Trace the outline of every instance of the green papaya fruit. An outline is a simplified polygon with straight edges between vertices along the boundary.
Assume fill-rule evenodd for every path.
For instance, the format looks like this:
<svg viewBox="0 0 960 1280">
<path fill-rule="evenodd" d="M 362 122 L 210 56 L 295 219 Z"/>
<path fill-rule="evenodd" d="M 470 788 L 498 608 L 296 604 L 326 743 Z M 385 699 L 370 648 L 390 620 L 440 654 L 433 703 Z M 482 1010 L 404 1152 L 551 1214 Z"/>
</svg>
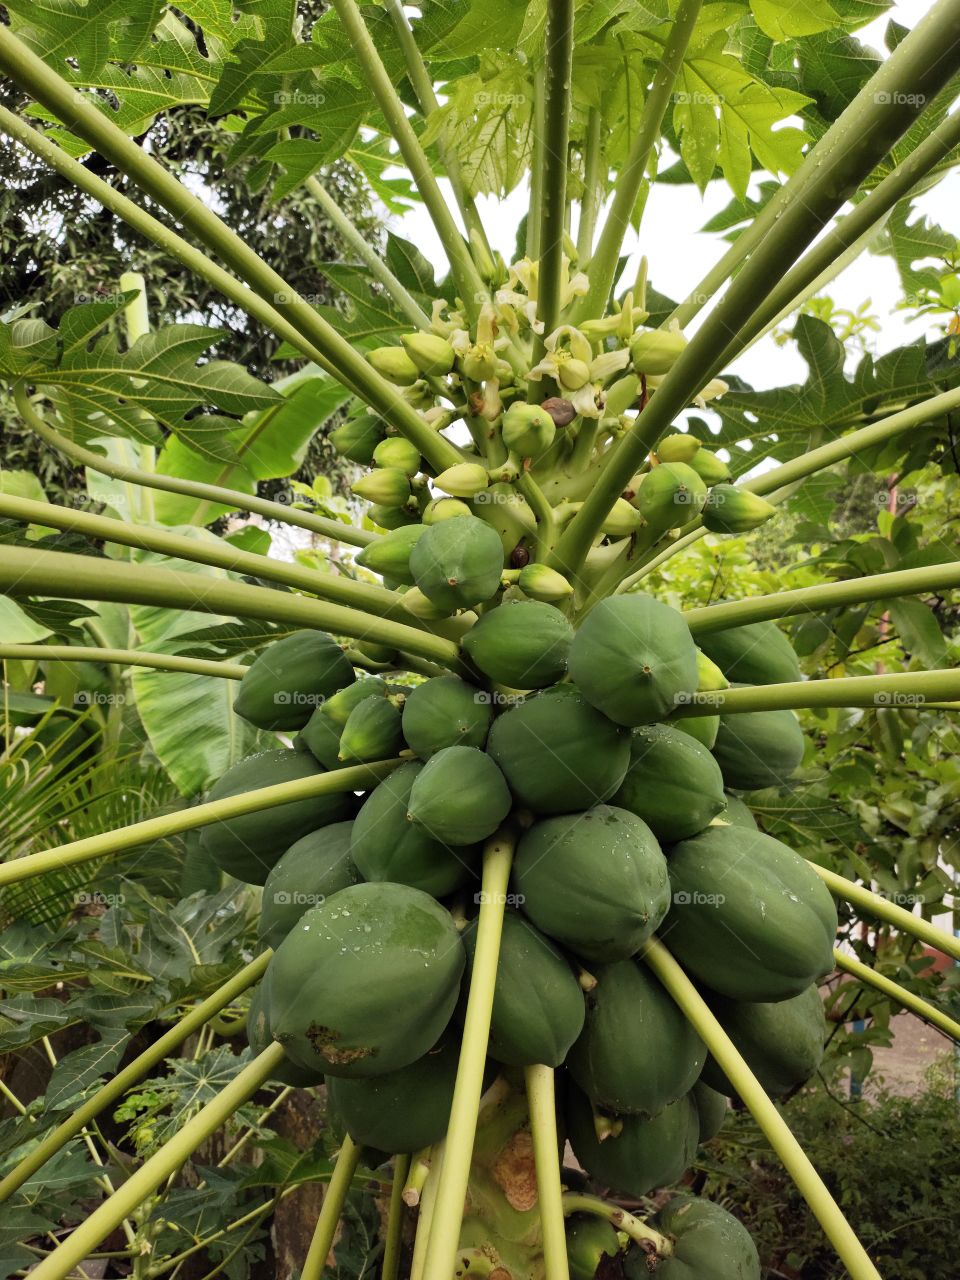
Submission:
<svg viewBox="0 0 960 1280">
<path fill-rule="evenodd" d="M 376 469 L 365 474 L 351 484 L 351 489 L 354 495 L 382 507 L 400 509 L 407 505 L 411 497 L 410 477 L 398 467 Z"/>
<path fill-rule="evenodd" d="M 385 438 L 385 427 L 381 420 L 368 414 L 346 421 L 329 433 L 329 439 L 334 448 L 343 456 L 361 465 L 368 466 L 373 463 L 374 448 Z"/>
<path fill-rule="evenodd" d="M 388 532 L 375 541 L 368 544 L 355 557 L 356 563 L 373 572 L 407 586 L 413 585 L 414 579 L 409 567 L 410 554 L 414 545 L 426 528 L 421 524 L 406 524 Z"/>
<path fill-rule="evenodd" d="M 412 1063 L 389 1073 L 369 1078 L 332 1078 L 327 1086 L 331 1108 L 355 1143 L 393 1154 L 412 1153 L 438 1142 L 446 1133 L 459 1059 L 459 1041 L 447 1033 L 429 1051 Z"/>
<path fill-rule="evenodd" d="M 568 1219 L 566 1229 L 567 1260 L 570 1280 L 594 1280 L 603 1255 L 614 1257 L 621 1251 L 617 1233 L 610 1223 L 598 1216 L 586 1214 L 574 1214 Z"/>
<path fill-rule="evenodd" d="M 445 338 L 427 331 L 418 331 L 413 333 L 401 335 L 401 341 L 407 354 L 420 373 L 432 376 L 441 376 L 450 372 L 453 367 L 456 353 L 451 345 Z"/>
<path fill-rule="evenodd" d="M 455 846 L 471 845 L 492 835 L 507 816 L 512 804 L 510 792 L 502 773 L 489 755 L 475 747 L 454 746 L 445 748 L 431 756 L 415 778 L 409 797 L 407 815 L 411 822 L 438 840 Z"/>
<path fill-rule="evenodd" d="M 631 360 L 636 370 L 648 376 L 661 376 L 668 373 L 687 345 L 687 339 L 678 331 L 662 329 L 639 330 L 634 336 L 630 345 Z"/>
<path fill-rule="evenodd" d="M 676 728 L 692 738 L 710 751 L 714 746 L 719 729 L 720 719 L 718 715 L 708 715 L 710 716 L 684 717 L 676 721 Z"/>
<path fill-rule="evenodd" d="M 233 708 L 244 719 L 260 728 L 268 730 L 298 730 L 306 724 L 315 708 L 338 690 L 355 680 L 353 669 L 340 646 L 327 633 L 306 630 L 296 632 L 272 643 L 260 653 L 243 675 Z"/>
<path fill-rule="evenodd" d="M 378 677 L 364 677 L 336 693 L 324 701 L 320 708 L 321 713 L 342 731 L 354 709 L 368 698 L 385 698 L 387 691 L 386 683 Z"/>
<path fill-rule="evenodd" d="M 423 511 L 423 524 L 428 525 L 441 522 L 442 520 L 467 516 L 472 516 L 473 512 L 468 504 L 457 498 L 446 497 L 429 501 Z"/>
<path fill-rule="evenodd" d="M 383 346 L 367 351 L 367 359 L 373 368 L 383 377 L 399 386 L 409 386 L 418 380 L 419 369 L 404 349 L 396 346 Z"/>
<path fill-rule="evenodd" d="M 412 786 L 424 766 L 411 762 L 396 769 L 373 790 L 363 803 L 354 823 L 350 854 L 365 880 L 379 882 L 394 882 L 407 885 L 437 897 L 443 897 L 460 887 L 474 876 L 479 856 L 479 850 L 460 847 L 452 849 L 406 818 Z"/>
<path fill-rule="evenodd" d="M 386 698 L 368 698 L 355 707 L 341 733 L 339 755 L 341 762 L 350 763 L 383 760 L 396 756 L 404 744 L 400 709 Z"/>
<path fill-rule="evenodd" d="M 721 771 L 716 761 L 705 748 L 689 735 L 668 725 L 657 724 L 638 727 L 631 736 L 631 760 L 623 783 L 611 802 L 640 816 L 651 828 L 659 841 L 671 843 L 695 834 L 707 826 L 714 817 L 723 811 L 726 802 Z"/>
<path fill-rule="evenodd" d="M 672 711 L 680 699 L 686 699 L 697 690 L 699 679 L 695 644 L 680 613 L 642 593 L 609 597 L 594 607 L 576 632 L 569 656 L 569 676 L 591 704 L 617 723 L 632 727 L 661 720 Z"/>
<path fill-rule="evenodd" d="M 419 449 L 406 438 L 397 436 L 389 436 L 374 448 L 373 459 L 375 466 L 382 468 L 396 468 L 412 478 L 421 470 L 421 457 Z"/>
<path fill-rule="evenodd" d="M 369 507 L 366 514 L 378 528 L 388 531 L 394 531 L 405 526 L 420 524 L 419 512 L 407 506 L 392 507 L 376 504 Z"/>
<path fill-rule="evenodd" d="M 600 804 L 584 813 L 551 817 L 535 823 L 520 838 L 514 864 L 514 878 L 523 911 L 542 932 L 588 961 L 611 962 L 634 955 L 667 915 L 670 891 L 666 861 L 650 828 L 631 812 Z"/>
<path fill-rule="evenodd" d="M 342 726 L 323 713 L 323 706 L 316 709 L 294 743 L 294 747 L 304 747 L 327 769 L 335 769 L 343 766 L 339 756 Z"/>
<path fill-rule="evenodd" d="M 531 599 L 546 603 L 556 603 L 567 599 L 574 594 L 574 588 L 567 578 L 547 565 L 537 562 L 531 562 L 520 569 L 517 584 L 522 592 Z"/>
<path fill-rule="evenodd" d="M 481 519 L 464 517 L 445 521 L 428 526 L 411 551 L 409 565 L 417 586 L 432 603 L 441 608 L 449 610 L 466 608 L 491 598 L 499 588 L 504 560 L 503 547 L 495 531 Z"/>
<path fill-rule="evenodd" d="M 803 678 L 797 656 L 788 638 L 774 620 L 766 620 L 724 630 L 708 632 L 697 637 L 699 647 L 721 670 L 730 681 L 745 684 L 758 685 L 798 681 Z"/>
<path fill-rule="evenodd" d="M 566 671 L 568 651 L 574 635 L 572 626 L 563 614 L 551 605 L 529 600 L 508 602 L 486 612 L 463 638 L 462 646 L 475 666 L 496 683 L 523 690 L 547 687 L 562 679 Z"/>
<path fill-rule="evenodd" d="M 657 1262 L 657 1280 L 761 1280 L 762 1270 L 756 1247 L 748 1231 L 734 1216 L 719 1206 L 699 1197 L 680 1195 L 671 1199 L 649 1221 L 649 1226 L 673 1240 L 673 1253 Z M 645 1251 L 637 1250 L 635 1270 L 625 1267 L 628 1280 L 639 1280 L 649 1274 Z"/>
<path fill-rule="evenodd" d="M 444 470 L 437 475 L 434 482 L 437 488 L 446 494 L 459 498 L 471 498 L 484 491 L 489 487 L 490 479 L 486 468 L 482 464 L 465 462 L 454 465 Z"/>
<path fill-rule="evenodd" d="M 774 710 L 722 715 L 713 753 L 721 769 L 725 785 L 732 789 L 749 791 L 780 785 L 792 776 L 802 761 L 805 747 L 805 739 L 796 714 L 790 710 Z"/>
<path fill-rule="evenodd" d="M 210 824 L 202 829 L 201 848 L 223 871 L 246 883 L 263 885 L 269 871 L 293 842 L 310 831 L 351 816 L 354 801 L 351 793 L 339 793 L 290 802 Z M 212 802 L 271 785 L 303 779 L 325 772 L 310 753 L 286 749 L 256 753 L 232 766 L 212 787 L 207 798 Z"/>
<path fill-rule="evenodd" d="M 267 972 L 267 1008 L 270 1032 L 297 1065 L 322 1070 L 329 1076 L 368 1077 L 392 1072 L 422 1057 L 438 1040 L 456 1007 L 465 960 L 464 948 L 450 914 L 427 894 L 402 884 L 364 883 L 343 889 L 306 913 L 295 930 L 286 937 L 272 957 Z"/>
<path fill-rule="evenodd" d="M 555 438 L 556 424 L 550 414 L 541 406 L 515 400 L 503 415 L 501 425 L 503 440 L 508 449 L 524 458 L 538 458 L 550 447 Z"/>
<path fill-rule="evenodd" d="M 593 969 L 598 984 L 586 994 L 586 1018 L 583 1030 L 566 1059 L 570 1074 L 596 1107 L 620 1115 L 634 1114 L 653 1115 L 689 1092 L 700 1075 L 707 1050 L 692 1026 L 652 973 L 631 959 Z"/>
<path fill-rule="evenodd" d="M 342 889 L 359 882 L 360 874 L 350 855 L 353 821 L 334 822 L 309 833 L 292 844 L 269 872 L 264 883 L 259 924 L 259 935 L 264 945 L 275 949 L 307 910 Z"/>
<path fill-rule="evenodd" d="M 688 433 L 674 433 L 661 440 L 656 447 L 656 455 L 661 463 L 690 463 L 701 447 L 700 439 Z"/>
<path fill-rule="evenodd" d="M 718 994 L 745 1001 L 778 1001 L 800 994 L 808 985 L 832 970 L 837 914 L 831 895 L 809 864 L 777 839 L 739 826 L 716 826 L 672 848 L 669 868 L 674 901 L 669 915 L 668 946 L 675 956 L 699 981 Z"/>
<path fill-rule="evenodd" d="M 660 534 L 671 528 L 682 527 L 699 515 L 707 499 L 707 487 L 695 470 L 684 461 L 664 463 L 653 468 L 643 479 L 632 502 L 651 533 Z"/>
<path fill-rule="evenodd" d="M 523 1066 L 541 1063 L 553 1067 L 560 1066 L 582 1029 L 584 1020 L 584 996 L 570 964 L 554 945 L 515 909 L 505 910 L 497 972 L 488 1051 L 492 1058 L 506 1065 Z M 462 935 L 471 971 L 475 952 L 477 922 L 472 920 Z"/>
<path fill-rule="evenodd" d="M 484 748 L 493 714 L 490 696 L 455 675 L 435 677 L 414 688 L 406 699 L 402 714 L 403 735 L 411 750 L 423 760 L 448 746 L 461 745 Z"/>
<path fill-rule="evenodd" d="M 626 775 L 630 754 L 629 734 L 593 708 L 573 685 L 559 685 L 522 701 L 495 719 L 489 736 L 487 749 L 502 771 L 518 804 L 542 815 L 588 809 L 593 804 L 611 798 Z"/>
<path fill-rule="evenodd" d="M 795 997 L 776 1002 L 747 1002 L 718 998 L 710 1001 L 713 1012 L 767 1093 L 776 1097 L 788 1094 L 815 1074 L 823 1057 L 826 1027 L 822 998 L 816 986 L 812 985 Z M 703 1078 L 706 1085 L 730 1098 L 736 1098 L 737 1092 L 711 1054 L 704 1067 Z"/>
<path fill-rule="evenodd" d="M 701 448 L 693 458 L 689 459 L 689 465 L 698 474 L 708 487 L 731 480 L 731 473 L 727 464 L 714 452 Z"/>
<path fill-rule="evenodd" d="M 570 1087 L 565 1112 L 569 1140 L 577 1160 L 591 1177 L 621 1195 L 644 1196 L 654 1188 L 667 1186 L 677 1181 L 694 1160 L 699 1136 L 699 1122 L 696 1108 L 689 1094 L 668 1105 L 654 1117 L 623 1116 L 621 1131 L 598 1140 L 595 1128 L 593 1111 L 588 1098 L 578 1088 Z"/>
<path fill-rule="evenodd" d="M 717 533 L 738 534 L 748 532 L 760 526 L 776 514 L 776 508 L 760 496 L 732 484 L 718 483 L 710 488 L 702 512 L 703 524 L 709 531 Z"/>
<path fill-rule="evenodd" d="M 248 1044 L 254 1054 L 258 1055 L 272 1043 L 266 1016 L 264 983 L 260 982 L 252 991 L 246 1019 L 246 1029 Z M 323 1074 L 314 1070 L 301 1067 L 286 1059 L 274 1072 L 272 1079 L 281 1084 L 298 1088 L 313 1087 L 325 1083 Z"/>
<path fill-rule="evenodd" d="M 692 1091 L 692 1097 L 698 1111 L 699 1123 L 699 1140 L 701 1144 L 708 1142 L 720 1131 L 725 1120 L 728 1109 L 728 1101 L 724 1095 L 711 1088 L 700 1079 L 695 1084 Z"/>
<path fill-rule="evenodd" d="M 728 791 L 725 795 L 725 808 L 718 816 L 723 821 L 735 826 L 758 830 L 758 825 L 752 812 L 743 800 Z"/>
</svg>

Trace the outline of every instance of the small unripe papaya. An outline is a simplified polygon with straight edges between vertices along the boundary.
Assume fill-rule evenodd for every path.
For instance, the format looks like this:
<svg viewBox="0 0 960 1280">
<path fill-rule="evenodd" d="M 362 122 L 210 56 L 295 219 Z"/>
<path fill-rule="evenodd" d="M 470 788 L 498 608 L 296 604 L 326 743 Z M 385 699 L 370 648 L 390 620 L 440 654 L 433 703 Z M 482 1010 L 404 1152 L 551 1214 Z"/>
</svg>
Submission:
<svg viewBox="0 0 960 1280">
<path fill-rule="evenodd" d="M 728 465 L 715 453 L 709 450 L 702 448 L 689 460 L 689 464 L 705 482 L 709 486 L 728 481 L 732 478 Z"/>
<path fill-rule="evenodd" d="M 345 726 L 355 708 L 364 701 L 372 697 L 378 699 L 386 697 L 386 684 L 378 677 L 370 677 L 356 681 L 328 697 L 321 703 L 321 713 L 330 720 L 341 727 Z"/>
<path fill-rule="evenodd" d="M 474 515 L 470 507 L 460 499 L 449 497 L 430 501 L 424 509 L 422 517 L 423 525 L 428 526 L 452 518 L 456 518 Z"/>
<path fill-rule="evenodd" d="M 658 533 L 687 523 L 699 514 L 707 498 L 706 485 L 693 469 L 683 463 L 665 463 L 656 467 L 644 477 L 634 499 L 634 504 L 652 531 Z"/>
<path fill-rule="evenodd" d="M 407 353 L 401 347 L 385 346 L 370 351 L 367 355 L 367 359 L 376 372 L 389 381 L 401 386 L 408 386 L 417 381 L 419 374 L 418 368 Z"/>
<path fill-rule="evenodd" d="M 498 364 L 496 355 L 491 345 L 478 343 L 471 347 L 458 358 L 459 369 L 465 377 L 476 382 L 483 382 L 495 376 Z"/>
<path fill-rule="evenodd" d="M 339 759 L 344 762 L 363 762 L 387 759 L 396 755 L 403 746 L 403 737 L 401 723 L 401 713 L 393 703 L 385 698 L 368 698 L 358 704 L 351 713 L 343 729 L 340 740 Z"/>
<path fill-rule="evenodd" d="M 560 361 L 557 366 L 557 380 L 560 386 L 569 391 L 575 391 L 584 387 L 590 378 L 590 367 L 585 361 L 574 357 Z"/>
<path fill-rule="evenodd" d="M 411 494 L 410 481 L 408 475 L 398 468 L 389 467 L 376 470 L 362 477 L 351 485 L 352 492 L 357 496 L 378 505 L 390 508 L 400 508 L 406 503 Z"/>
<path fill-rule="evenodd" d="M 685 433 L 676 433 L 667 437 L 659 443 L 656 449 L 657 458 L 663 463 L 672 463 L 676 462 L 689 463 L 701 448 L 701 442 L 693 436 Z"/>
<path fill-rule="evenodd" d="M 618 498 L 604 520 L 601 526 L 602 532 L 614 537 L 625 537 L 632 534 L 645 525 L 646 521 L 641 513 L 625 499 Z"/>
<path fill-rule="evenodd" d="M 362 465 L 372 464 L 375 447 L 384 439 L 384 425 L 380 420 L 372 415 L 366 414 L 359 417 L 348 420 L 331 431 L 328 438 L 335 449 L 343 456 Z"/>
<path fill-rule="evenodd" d="M 703 510 L 703 523 L 710 532 L 737 534 L 750 531 L 760 526 L 775 514 L 776 509 L 758 495 L 729 484 L 718 484 L 710 489 Z"/>
<path fill-rule="evenodd" d="M 408 357 L 421 374 L 440 376 L 452 371 L 455 355 L 454 349 L 446 339 L 434 334 L 420 331 L 415 333 L 401 335 L 401 341 Z"/>
<path fill-rule="evenodd" d="M 552 416 L 543 407 L 516 400 L 507 410 L 502 421 L 502 436 L 507 448 L 525 458 L 537 458 L 547 450 L 553 442 L 556 432 L 556 425 Z"/>
<path fill-rule="evenodd" d="M 563 575 L 544 564 L 535 561 L 520 569 L 517 585 L 524 594 L 532 599 L 546 603 L 556 602 L 573 594 L 573 587 Z"/>
<path fill-rule="evenodd" d="M 729 680 L 717 664 L 698 648 L 696 653 L 699 679 L 698 692 L 711 692 L 725 689 L 729 687 Z"/>
<path fill-rule="evenodd" d="M 443 492 L 459 498 L 468 498 L 486 490 L 489 484 L 489 476 L 483 465 L 472 463 L 460 463 L 452 466 L 441 472 L 435 479 L 436 486 Z"/>
<path fill-rule="evenodd" d="M 391 531 L 418 523 L 419 517 L 418 513 L 405 504 L 400 507 L 390 507 L 379 505 L 372 505 L 367 513 L 371 521 L 381 529 Z"/>
<path fill-rule="evenodd" d="M 631 360 L 637 372 L 652 376 L 659 376 L 668 373 L 687 345 L 686 339 L 679 333 L 663 330 L 642 330 L 635 335 L 630 346 Z"/>
<path fill-rule="evenodd" d="M 604 1256 L 614 1257 L 621 1251 L 617 1233 L 610 1223 L 599 1217 L 579 1213 L 569 1220 L 566 1231 L 567 1256 L 570 1280 L 593 1280 Z"/>
<path fill-rule="evenodd" d="M 424 531 L 425 526 L 421 524 L 410 524 L 389 532 L 365 547 L 356 557 L 356 563 L 382 576 L 390 578 L 405 585 L 413 585 L 414 580 L 409 568 L 409 557 L 414 544 Z"/>
<path fill-rule="evenodd" d="M 412 477 L 421 470 L 421 457 L 419 449 L 404 437 L 387 437 L 377 445 L 373 452 L 373 461 L 377 467 L 385 469 L 397 469 Z"/>
<path fill-rule="evenodd" d="M 413 586 L 403 593 L 402 601 L 403 607 L 415 617 L 428 621 L 437 620 L 448 616 L 455 610 L 437 605 L 431 600 L 416 586 Z"/>
</svg>

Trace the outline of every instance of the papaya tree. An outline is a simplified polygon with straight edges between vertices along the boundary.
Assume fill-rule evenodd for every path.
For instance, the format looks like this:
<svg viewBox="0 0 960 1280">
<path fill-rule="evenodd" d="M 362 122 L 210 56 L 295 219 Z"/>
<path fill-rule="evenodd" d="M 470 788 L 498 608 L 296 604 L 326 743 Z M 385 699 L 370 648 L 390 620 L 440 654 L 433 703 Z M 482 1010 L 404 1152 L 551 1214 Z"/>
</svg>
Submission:
<svg viewBox="0 0 960 1280">
<path fill-rule="evenodd" d="M 18 110 L 0 108 L 3 132 L 270 333 L 328 407 L 348 406 L 334 443 L 360 469 L 352 492 L 370 505 L 356 522 L 257 496 L 257 474 L 317 418 L 283 411 L 290 392 L 212 355 L 218 331 L 194 323 L 152 326 L 139 282 L 67 310 L 57 325 L 16 311 L 0 327 L 0 369 L 25 427 L 108 485 L 102 513 L 0 493 L 0 515 L 22 530 L 2 546 L 0 589 L 13 600 L 137 609 L 126 644 L 3 644 L 6 661 L 85 660 L 189 677 L 201 710 L 229 698 L 252 752 L 207 780 L 201 802 L 19 856 L 0 866 L 0 886 L 109 860 L 188 831 L 209 866 L 262 891 L 257 953 L 159 1039 L 55 1124 L 25 1135 L 21 1158 L 0 1181 L 0 1200 L 15 1194 L 138 1080 L 246 992 L 249 1060 L 32 1269 L 39 1280 L 65 1277 L 119 1227 L 148 1275 L 134 1221 L 202 1145 L 269 1081 L 326 1091 L 343 1140 L 300 1275 L 322 1274 L 351 1185 L 365 1171 L 390 1165 L 381 1270 L 395 1280 L 407 1209 L 418 1208 L 410 1274 L 418 1279 L 592 1276 L 606 1253 L 624 1275 L 760 1276 L 750 1233 L 719 1205 L 680 1193 L 651 1214 L 622 1207 L 680 1179 L 735 1097 L 751 1111 L 853 1278 L 879 1272 L 773 1102 L 815 1072 L 825 1037 L 818 985 L 838 968 L 957 1036 L 953 1018 L 838 947 L 838 901 L 867 934 L 880 922 L 960 959 L 957 938 L 873 887 L 854 849 L 837 871 L 760 828 L 746 797 L 786 786 L 806 754 L 798 709 L 955 711 L 960 674 L 947 663 L 804 680 L 782 622 L 899 610 L 920 635 L 937 626 L 926 600 L 960 588 L 960 560 L 947 540 L 928 553 L 902 542 L 813 583 L 704 603 L 649 592 L 685 550 L 763 527 L 810 478 L 857 460 L 907 456 L 919 438 L 941 453 L 960 402 L 955 351 L 914 345 L 844 373 L 842 346 L 808 317 L 797 332 L 812 372 L 804 387 L 756 392 L 736 377 L 736 357 L 811 299 L 858 253 L 879 242 L 910 262 L 910 201 L 955 166 L 960 142 L 960 42 L 953 0 L 938 0 L 910 32 L 891 24 L 885 59 L 854 38 L 873 9 L 851 0 L 802 8 L 780 3 L 462 6 L 336 1 L 307 28 L 290 5 L 40 9 L 15 0 L 0 31 L 0 61 Z M 330 217 L 348 261 L 321 267 L 350 301 L 340 311 L 299 292 L 198 194 L 137 141 L 149 120 L 187 102 L 221 123 L 264 200 L 299 191 Z M 719 174 L 733 189 L 732 242 L 686 299 L 670 300 L 647 277 L 677 245 L 645 245 L 643 213 L 654 180 L 705 185 Z M 331 165 L 349 165 L 386 205 L 413 190 L 431 218 L 450 269 L 441 280 L 409 241 L 370 246 L 331 193 Z M 268 557 L 254 535 L 231 541 L 206 529 L 223 512 L 289 523 L 348 549 L 342 573 Z M 478 200 L 529 191 L 511 262 L 491 245 Z M 649 251 L 627 280 L 622 252 L 631 231 Z M 215 615 L 188 632 L 169 615 Z M 560 1163 L 566 1136 L 580 1168 Z"/>
</svg>

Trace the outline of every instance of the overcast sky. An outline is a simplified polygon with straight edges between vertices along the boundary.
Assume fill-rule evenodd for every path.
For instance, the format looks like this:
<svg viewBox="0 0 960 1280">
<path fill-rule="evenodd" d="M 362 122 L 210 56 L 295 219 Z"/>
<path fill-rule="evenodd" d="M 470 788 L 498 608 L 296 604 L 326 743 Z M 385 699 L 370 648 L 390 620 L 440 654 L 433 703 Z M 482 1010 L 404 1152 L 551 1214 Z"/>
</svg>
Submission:
<svg viewBox="0 0 960 1280">
<path fill-rule="evenodd" d="M 625 278 L 633 276 L 642 249 L 649 258 L 651 280 L 661 292 L 682 299 L 717 259 L 725 246 L 716 236 L 700 234 L 698 229 L 729 202 L 732 195 L 724 182 L 712 182 L 702 198 L 693 186 L 655 186 L 645 211 L 639 244 L 632 232 L 628 245 L 633 253 Z M 927 333 L 929 337 L 941 336 L 935 317 L 909 321 L 906 313 L 894 311 L 900 294 L 896 270 L 890 258 L 865 253 L 826 289 L 837 305 L 855 310 L 868 298 L 883 327 L 881 333 L 872 336 L 871 347 L 877 354 Z M 768 336 L 730 367 L 758 388 L 782 385 L 803 380 L 806 368 L 792 343 L 780 348 Z M 481 199 L 479 208 L 493 245 L 511 261 L 517 224 L 527 206 L 526 190 L 514 192 L 505 202 Z M 389 225 L 420 248 L 441 270 L 446 262 L 429 218 L 421 206 L 407 214 L 390 220 Z M 958 229 L 958 183 L 955 174 L 917 202 L 920 211 L 949 230 Z M 884 28 L 890 17 L 912 28 L 930 5 L 922 0 L 904 0 L 860 33 L 860 39 L 882 52 Z"/>
</svg>

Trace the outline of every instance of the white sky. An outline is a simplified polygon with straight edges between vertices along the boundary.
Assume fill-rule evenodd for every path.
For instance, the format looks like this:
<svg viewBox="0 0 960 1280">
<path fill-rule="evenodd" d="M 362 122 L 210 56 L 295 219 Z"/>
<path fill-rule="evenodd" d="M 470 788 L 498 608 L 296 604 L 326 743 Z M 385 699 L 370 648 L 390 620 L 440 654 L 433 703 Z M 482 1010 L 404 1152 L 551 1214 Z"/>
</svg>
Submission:
<svg viewBox="0 0 960 1280">
<path fill-rule="evenodd" d="M 627 246 L 634 252 L 624 277 L 633 278 L 641 251 L 648 255 L 650 280 L 659 290 L 679 300 L 695 286 L 727 246 L 718 236 L 699 233 L 699 228 L 728 203 L 732 194 L 724 182 L 712 182 L 701 200 L 694 186 L 655 186 L 644 213 L 640 243 L 632 233 Z M 883 328 L 867 342 L 876 355 L 926 334 L 931 338 L 941 335 L 935 317 L 907 320 L 910 313 L 894 311 L 901 292 L 893 259 L 864 253 L 825 289 L 837 305 L 854 311 L 868 299 Z M 759 389 L 803 381 L 806 368 L 792 343 L 780 348 L 768 336 L 729 367 Z M 501 251 L 507 261 L 512 261 L 516 227 L 527 206 L 527 191 L 518 189 L 504 203 L 483 197 L 478 206 L 493 246 Z M 417 245 L 441 272 L 445 267 L 445 258 L 427 212 L 420 206 L 403 216 L 388 219 L 388 226 Z M 954 175 L 917 201 L 918 210 L 949 230 L 960 229 L 957 213 L 958 181 Z M 930 6 L 922 0 L 903 0 L 859 34 L 859 39 L 883 52 L 883 32 L 890 17 L 911 28 Z"/>
</svg>

